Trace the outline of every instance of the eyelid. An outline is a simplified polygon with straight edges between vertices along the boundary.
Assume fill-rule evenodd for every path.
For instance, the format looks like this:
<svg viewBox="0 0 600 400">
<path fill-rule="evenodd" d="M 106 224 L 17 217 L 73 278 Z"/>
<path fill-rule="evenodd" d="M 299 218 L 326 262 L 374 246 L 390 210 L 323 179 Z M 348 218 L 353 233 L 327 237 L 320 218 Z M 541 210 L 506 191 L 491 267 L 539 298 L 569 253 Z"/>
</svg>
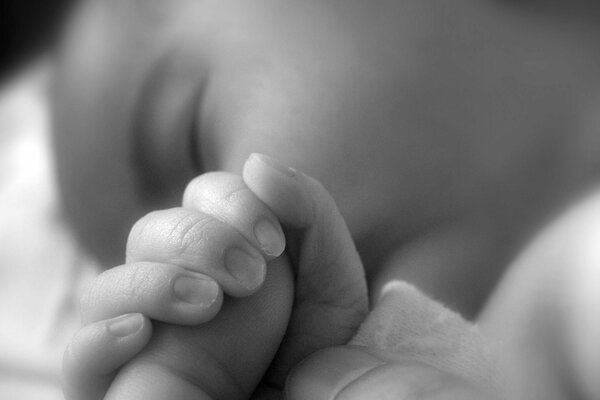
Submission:
<svg viewBox="0 0 600 400">
<path fill-rule="evenodd" d="M 196 175 L 199 175 L 205 172 L 207 172 L 202 158 L 201 139 L 202 134 L 201 130 L 200 117 L 198 110 L 200 110 L 200 106 L 203 96 L 204 91 L 202 86 L 198 91 L 196 98 L 192 103 L 196 105 L 192 114 L 190 127 L 188 135 L 189 135 L 189 150 L 191 163 Z"/>
<path fill-rule="evenodd" d="M 199 135 L 196 124 L 198 105 L 202 95 L 202 82 L 198 73 L 189 74 L 190 66 L 185 64 L 188 60 L 182 59 L 176 49 L 171 49 L 150 62 L 151 68 L 146 70 L 137 99 L 132 124 L 133 153 L 131 158 L 137 177 L 139 196 L 143 199 L 150 199 L 162 194 L 176 192 L 180 194 L 188 181 L 194 177 L 201 171 L 202 165 L 199 155 Z"/>
</svg>

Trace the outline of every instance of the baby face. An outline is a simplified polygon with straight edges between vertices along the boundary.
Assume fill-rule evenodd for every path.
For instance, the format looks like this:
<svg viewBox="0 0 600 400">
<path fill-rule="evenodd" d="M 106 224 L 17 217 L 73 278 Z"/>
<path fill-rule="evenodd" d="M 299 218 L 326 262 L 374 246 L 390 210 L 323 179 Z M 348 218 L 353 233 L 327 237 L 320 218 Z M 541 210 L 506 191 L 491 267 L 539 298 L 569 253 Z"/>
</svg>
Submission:
<svg viewBox="0 0 600 400">
<path fill-rule="evenodd" d="M 480 264 L 496 270 L 513 239 L 577 176 L 580 149 L 567 149 L 564 136 L 577 137 L 583 88 L 594 82 L 593 42 L 570 28 L 551 28 L 535 17 L 509 7 L 464 0 L 449 5 L 442 1 L 322 2 L 282 3 L 274 0 L 210 2 L 88 2 L 75 20 L 63 51 L 56 101 L 56 146 L 58 169 L 66 210 L 85 244 L 108 265 L 121 262 L 127 233 L 132 223 L 151 209 L 175 206 L 187 181 L 204 171 L 223 170 L 238 173 L 250 152 L 268 153 L 319 179 L 336 199 L 368 268 L 379 269 L 398 248 L 432 232 L 465 226 L 489 247 Z"/>
</svg>

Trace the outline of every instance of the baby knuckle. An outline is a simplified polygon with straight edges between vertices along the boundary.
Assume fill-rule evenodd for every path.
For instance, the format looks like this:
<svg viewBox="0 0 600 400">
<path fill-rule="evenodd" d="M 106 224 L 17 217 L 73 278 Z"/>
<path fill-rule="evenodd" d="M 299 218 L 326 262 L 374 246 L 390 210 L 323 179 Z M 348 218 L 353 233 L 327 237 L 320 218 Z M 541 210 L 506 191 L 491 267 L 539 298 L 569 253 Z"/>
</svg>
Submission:
<svg viewBox="0 0 600 400">
<path fill-rule="evenodd" d="M 205 173 L 194 178 L 189 182 L 184 192 L 184 198 L 188 197 L 191 200 L 197 195 L 217 185 L 221 182 L 222 178 L 225 173 L 220 171 L 213 171 Z"/>
<path fill-rule="evenodd" d="M 240 186 L 239 182 L 240 178 L 230 173 L 219 171 L 214 171 L 199 176 L 193 179 L 188 185 L 184 193 L 184 204 L 191 206 L 198 209 L 218 209 L 223 199 L 229 192 L 231 187 L 236 188 Z"/>
<path fill-rule="evenodd" d="M 128 274 L 125 275 L 122 280 L 122 286 L 124 290 L 123 296 L 130 299 L 140 299 L 145 297 L 151 290 L 154 285 L 155 280 L 152 273 L 152 269 L 148 268 L 145 264 L 134 264 L 129 267 Z"/>
<path fill-rule="evenodd" d="M 208 172 L 200 175 L 192 179 L 188 184 L 186 188 L 186 192 L 194 192 L 197 190 L 201 190 L 221 174 L 221 172 L 215 171 L 211 171 L 213 172 Z"/>
<path fill-rule="evenodd" d="M 211 173 L 200 175 L 192 179 L 187 185 L 184 191 L 183 198 L 183 203 L 189 202 L 193 202 L 201 188 L 203 186 L 203 182 L 208 178 L 205 176 Z"/>
<path fill-rule="evenodd" d="M 127 246 L 128 255 L 132 255 L 144 258 L 144 255 L 153 254 L 159 251 L 164 255 L 178 255 L 193 242 L 199 239 L 203 230 L 203 225 L 209 223 L 209 218 L 205 214 L 180 208 L 178 209 L 156 211 L 148 214 L 136 222 L 130 233 Z"/>
<path fill-rule="evenodd" d="M 147 236 L 148 236 L 149 231 L 152 231 L 156 224 L 156 221 L 161 219 L 162 211 L 154 211 L 145 215 L 134 223 L 134 224 L 130 231 L 128 239 L 128 246 L 138 240 L 141 240 Z"/>
<path fill-rule="evenodd" d="M 253 192 L 246 186 L 239 186 L 230 190 L 225 199 L 228 203 L 239 204 L 244 204 L 246 200 L 253 198 L 254 196 Z"/>
<path fill-rule="evenodd" d="M 173 228 L 168 237 L 170 243 L 174 253 L 183 254 L 197 251 L 200 245 L 208 240 L 209 233 L 214 234 L 218 231 L 215 221 L 211 216 L 198 213 L 195 216 L 191 214 L 182 218 Z"/>
<path fill-rule="evenodd" d="M 131 264 L 128 269 L 127 274 L 124 274 L 120 280 L 121 286 L 132 292 L 138 291 L 140 286 L 145 282 L 147 278 L 147 274 L 143 270 L 138 264 Z"/>
</svg>

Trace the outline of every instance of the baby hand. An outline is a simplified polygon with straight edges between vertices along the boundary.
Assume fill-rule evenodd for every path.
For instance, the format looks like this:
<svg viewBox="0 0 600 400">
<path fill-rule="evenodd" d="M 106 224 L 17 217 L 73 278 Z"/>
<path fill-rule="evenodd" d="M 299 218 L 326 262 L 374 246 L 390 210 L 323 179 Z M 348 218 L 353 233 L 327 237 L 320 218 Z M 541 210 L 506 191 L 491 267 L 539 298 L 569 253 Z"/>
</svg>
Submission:
<svg viewBox="0 0 600 400">
<path fill-rule="evenodd" d="M 125 313 L 138 312 L 160 321 L 183 325 L 198 325 L 211 319 L 220 310 L 223 298 L 221 288 L 231 296 L 246 296 L 256 291 L 264 282 L 267 262 L 283 252 L 285 240 L 281 226 L 273 213 L 248 190 L 240 177 L 223 173 L 213 173 L 201 176 L 189 184 L 182 207 L 150 213 L 136 223 L 131 231 L 127 248 L 127 264 L 107 271 L 97 278 L 82 302 L 83 322 L 89 324 L 76 335 L 65 357 L 66 391 L 70 398 L 96 398 L 102 396 L 115 375 L 108 375 L 134 356 L 150 338 L 150 322 L 139 314 L 111 319 Z M 289 308 L 290 299 L 280 299 Z"/>
<path fill-rule="evenodd" d="M 252 156 L 244 167 L 244 179 L 231 174 L 217 173 L 203 175 L 188 186 L 182 208 L 151 213 L 134 226 L 128 244 L 128 264 L 106 272 L 95 283 L 83 303 L 86 320 L 95 322 L 82 329 L 74 339 L 65 356 L 65 389 L 69 398 L 84 399 L 101 398 L 111 383 L 115 371 L 144 347 L 151 335 L 149 321 L 137 313 L 111 320 L 103 320 L 128 312 L 141 312 L 152 318 L 176 324 L 196 324 L 209 320 L 220 308 L 222 297 L 218 284 L 231 296 L 249 296 L 263 284 L 263 290 L 243 300 L 226 298 L 221 312 L 212 322 L 194 328 L 159 324 L 149 346 L 120 372 L 110 388 L 107 397 L 156 398 L 248 398 L 271 364 L 265 383 L 275 390 L 280 389 L 290 367 L 315 350 L 348 342 L 367 311 L 366 290 L 361 264 L 345 226 L 332 200 L 314 180 L 279 166 L 265 156 Z M 297 274 L 294 309 L 287 327 L 292 305 L 291 266 Z M 273 259 L 283 251 L 285 242 L 279 220 L 287 230 L 289 260 L 286 255 Z M 242 256 L 226 252 L 232 248 L 254 256 L 248 261 L 236 264 Z M 198 289 L 192 283 L 176 284 L 182 276 L 200 281 Z M 271 362 L 287 328 L 287 334 L 275 359 Z M 187 293 L 192 301 L 177 301 Z M 265 275 L 265 261 L 269 261 L 269 272 Z"/>
</svg>

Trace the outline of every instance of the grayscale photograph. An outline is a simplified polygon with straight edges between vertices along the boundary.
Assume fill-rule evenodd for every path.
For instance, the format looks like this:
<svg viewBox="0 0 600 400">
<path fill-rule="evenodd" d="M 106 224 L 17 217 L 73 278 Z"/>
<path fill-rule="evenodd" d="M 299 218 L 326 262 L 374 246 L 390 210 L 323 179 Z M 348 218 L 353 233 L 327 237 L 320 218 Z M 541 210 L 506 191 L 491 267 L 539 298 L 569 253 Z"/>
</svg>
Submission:
<svg viewBox="0 0 600 400">
<path fill-rule="evenodd" d="M 0 39 L 4 53 L 0 60 L 0 400 L 600 400 L 600 1 L 589 0 L 0 0 Z"/>
</svg>

